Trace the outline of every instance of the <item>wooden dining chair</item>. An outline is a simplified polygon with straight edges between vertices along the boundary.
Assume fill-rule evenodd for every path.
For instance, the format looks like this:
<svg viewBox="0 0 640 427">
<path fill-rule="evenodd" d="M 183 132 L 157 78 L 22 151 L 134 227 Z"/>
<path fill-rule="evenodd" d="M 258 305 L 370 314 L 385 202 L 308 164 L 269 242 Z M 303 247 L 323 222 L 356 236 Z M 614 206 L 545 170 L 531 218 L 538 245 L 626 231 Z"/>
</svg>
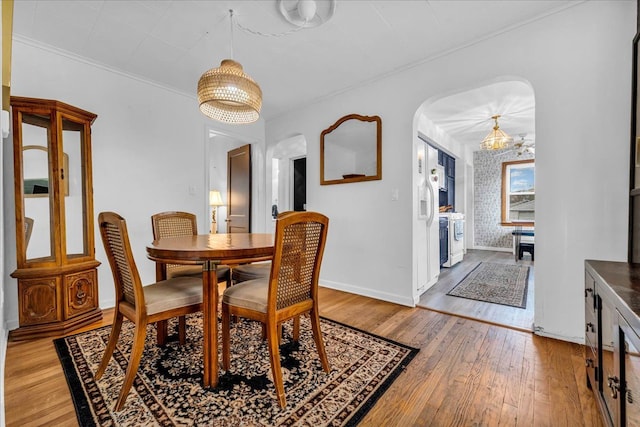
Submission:
<svg viewBox="0 0 640 427">
<path fill-rule="evenodd" d="M 309 313 L 315 343 L 323 369 L 328 373 L 330 369 L 324 346 L 320 325 L 318 310 L 318 282 L 321 263 L 327 235 L 328 218 L 320 213 L 310 212 L 290 212 L 279 217 L 276 223 L 274 253 L 269 278 L 250 280 L 227 288 L 223 293 L 222 308 L 223 368 L 228 371 L 230 367 L 230 321 L 231 315 L 259 321 L 266 326 L 268 346 L 274 383 L 278 401 L 281 407 L 286 407 L 286 402 L 280 362 L 278 328 L 284 321 Z M 294 340 L 298 340 L 298 333 L 294 332 Z"/>
<path fill-rule="evenodd" d="M 168 211 L 155 214 L 151 217 L 153 237 L 154 240 L 164 238 L 197 235 L 197 219 L 196 215 L 190 213 L 177 211 Z M 199 264 L 195 265 L 171 264 L 157 263 L 157 268 L 163 269 L 163 277 L 170 278 L 180 276 L 186 276 L 197 275 L 202 277 L 202 266 Z M 217 270 L 217 277 L 218 281 L 224 281 L 230 284 L 230 269 L 225 266 L 219 266 Z"/>
<path fill-rule="evenodd" d="M 113 274 L 116 297 L 115 311 L 111 334 L 101 362 L 94 378 L 98 381 L 104 373 L 118 341 L 124 316 L 135 323 L 135 327 L 132 348 L 123 384 L 114 411 L 121 410 L 134 380 L 144 348 L 147 324 L 200 311 L 202 307 L 202 283 L 201 278 L 186 276 L 177 277 L 145 286 L 141 282 L 131 249 L 125 220 L 118 214 L 111 212 L 104 212 L 99 214 L 98 220 L 105 251 Z"/>
<path fill-rule="evenodd" d="M 153 238 L 154 239 L 197 235 L 197 216 L 191 213 L 176 211 L 167 211 L 151 215 Z M 198 264 L 189 265 L 179 264 L 168 264 L 156 262 L 156 280 L 160 280 L 163 278 L 169 279 L 181 276 L 190 276 L 202 278 L 202 265 Z M 230 268 L 226 266 L 217 266 L 217 280 L 226 282 L 226 286 L 229 286 L 231 282 L 231 275 Z M 167 331 L 167 321 L 162 321 L 158 323 L 157 334 L 157 340 L 159 345 L 164 345 L 166 341 Z M 186 333 L 186 322 L 184 316 L 180 316 L 178 327 L 180 343 L 184 344 Z"/>
</svg>

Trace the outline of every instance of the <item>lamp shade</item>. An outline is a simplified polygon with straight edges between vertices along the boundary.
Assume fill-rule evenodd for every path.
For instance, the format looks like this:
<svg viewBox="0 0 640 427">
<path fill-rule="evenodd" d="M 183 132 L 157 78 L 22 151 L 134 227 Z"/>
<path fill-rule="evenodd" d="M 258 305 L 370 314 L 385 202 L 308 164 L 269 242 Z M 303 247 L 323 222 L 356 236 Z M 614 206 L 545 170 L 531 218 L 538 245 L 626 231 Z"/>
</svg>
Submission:
<svg viewBox="0 0 640 427">
<path fill-rule="evenodd" d="M 210 191 L 209 202 L 210 206 L 220 206 L 224 205 L 223 201 L 222 200 L 221 195 L 219 191 L 212 190 Z"/>
<path fill-rule="evenodd" d="M 258 120 L 262 102 L 262 91 L 256 82 L 244 72 L 240 63 L 230 59 L 224 59 L 219 67 L 208 70 L 199 79 L 197 91 L 199 106 L 202 113 L 211 118 L 222 122 L 234 124 L 252 123 Z"/>
<path fill-rule="evenodd" d="M 495 124 L 492 131 L 484 138 L 480 145 L 481 149 L 486 150 L 497 150 L 506 148 L 512 141 L 512 138 L 504 132 L 499 128 L 498 122 L 499 114 L 491 118 L 495 120 Z"/>
</svg>

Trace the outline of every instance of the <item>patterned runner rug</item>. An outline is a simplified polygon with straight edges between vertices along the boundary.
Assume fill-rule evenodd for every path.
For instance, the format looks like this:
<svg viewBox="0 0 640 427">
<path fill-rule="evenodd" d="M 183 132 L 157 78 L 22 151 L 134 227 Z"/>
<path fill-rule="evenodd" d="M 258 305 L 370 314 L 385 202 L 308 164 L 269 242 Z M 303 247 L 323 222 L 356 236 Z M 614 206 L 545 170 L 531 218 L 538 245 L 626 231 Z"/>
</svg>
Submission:
<svg viewBox="0 0 640 427">
<path fill-rule="evenodd" d="M 446 294 L 454 296 L 510 306 L 521 308 L 526 308 L 526 300 L 528 283 L 529 267 L 522 265 L 511 265 L 485 262 L 481 262 L 459 283 L 450 291 Z"/>
<path fill-rule="evenodd" d="M 111 330 L 110 326 L 54 340 L 71 391 L 80 426 L 275 426 L 288 425 L 332 426 L 355 425 L 366 413 L 414 357 L 418 350 L 326 319 L 320 319 L 331 370 L 328 374 L 322 370 L 312 336 L 309 321 L 305 316 L 301 320 L 300 340 L 297 345 L 290 340 L 291 326 L 284 324 L 285 335 L 280 349 L 287 406 L 280 409 L 275 396 L 266 341 L 261 340 L 260 324 L 244 320 L 232 325 L 231 372 L 221 372 L 218 388 L 209 390 L 202 388 L 202 319 L 200 313 L 187 317 L 187 344 L 181 347 L 175 340 L 162 347 L 156 345 L 154 325 L 148 327 L 144 354 L 133 386 L 122 411 L 114 413 L 113 408 L 122 384 L 133 337 L 133 323 L 125 321 L 117 348 L 103 377 L 97 382 L 93 376 L 99 364 Z"/>
</svg>

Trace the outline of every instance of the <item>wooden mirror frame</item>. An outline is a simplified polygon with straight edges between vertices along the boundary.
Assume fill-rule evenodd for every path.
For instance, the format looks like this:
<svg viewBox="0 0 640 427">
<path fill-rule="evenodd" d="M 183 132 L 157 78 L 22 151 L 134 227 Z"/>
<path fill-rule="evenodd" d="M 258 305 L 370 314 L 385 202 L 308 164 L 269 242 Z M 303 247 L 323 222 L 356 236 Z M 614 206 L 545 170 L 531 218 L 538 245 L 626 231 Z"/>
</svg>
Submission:
<svg viewBox="0 0 640 427">
<path fill-rule="evenodd" d="M 339 119 L 332 125 L 328 128 L 322 131 L 320 139 L 320 184 L 324 185 L 348 183 L 376 180 L 382 180 L 382 133 L 381 118 L 378 116 L 363 116 L 356 114 L 350 114 Z M 335 179 L 325 180 L 325 136 L 338 128 L 342 124 L 349 120 L 356 120 L 366 122 L 375 122 L 376 126 L 376 175 L 346 175 L 341 179 Z"/>
</svg>

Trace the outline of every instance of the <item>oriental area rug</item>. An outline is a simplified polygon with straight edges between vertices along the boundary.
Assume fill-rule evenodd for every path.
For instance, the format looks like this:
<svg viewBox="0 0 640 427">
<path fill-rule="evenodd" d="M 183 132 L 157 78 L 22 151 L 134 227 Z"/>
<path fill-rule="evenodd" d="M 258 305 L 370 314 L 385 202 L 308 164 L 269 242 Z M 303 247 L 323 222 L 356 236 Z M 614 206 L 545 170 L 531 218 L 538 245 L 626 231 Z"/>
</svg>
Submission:
<svg viewBox="0 0 640 427">
<path fill-rule="evenodd" d="M 450 291 L 446 294 L 448 295 L 460 297 L 520 308 L 526 308 L 526 304 L 529 270 L 529 266 L 519 265 L 511 265 L 495 263 L 481 262 L 459 283 Z"/>
<path fill-rule="evenodd" d="M 229 373 L 221 370 L 218 388 L 202 389 L 202 321 L 201 314 L 187 315 L 187 343 L 183 347 L 175 340 L 162 347 L 156 345 L 155 325 L 148 326 L 144 353 L 133 386 L 123 409 L 119 412 L 112 411 L 124 377 L 133 337 L 133 323 L 124 321 L 118 345 L 103 377 L 97 382 L 94 377 L 109 338 L 110 326 L 54 340 L 72 396 L 80 426 L 285 426 L 302 425 L 318 427 L 356 425 L 414 357 L 418 350 L 327 319 L 321 319 L 321 326 L 331 370 L 328 374 L 322 370 L 307 317 L 301 318 L 300 339 L 298 343 L 292 342 L 290 325 L 285 324 L 280 352 L 287 406 L 281 410 L 276 399 L 266 341 L 261 340 L 261 325 L 244 319 L 231 325 L 231 367 Z M 177 330 L 177 321 L 169 327 Z"/>
</svg>

